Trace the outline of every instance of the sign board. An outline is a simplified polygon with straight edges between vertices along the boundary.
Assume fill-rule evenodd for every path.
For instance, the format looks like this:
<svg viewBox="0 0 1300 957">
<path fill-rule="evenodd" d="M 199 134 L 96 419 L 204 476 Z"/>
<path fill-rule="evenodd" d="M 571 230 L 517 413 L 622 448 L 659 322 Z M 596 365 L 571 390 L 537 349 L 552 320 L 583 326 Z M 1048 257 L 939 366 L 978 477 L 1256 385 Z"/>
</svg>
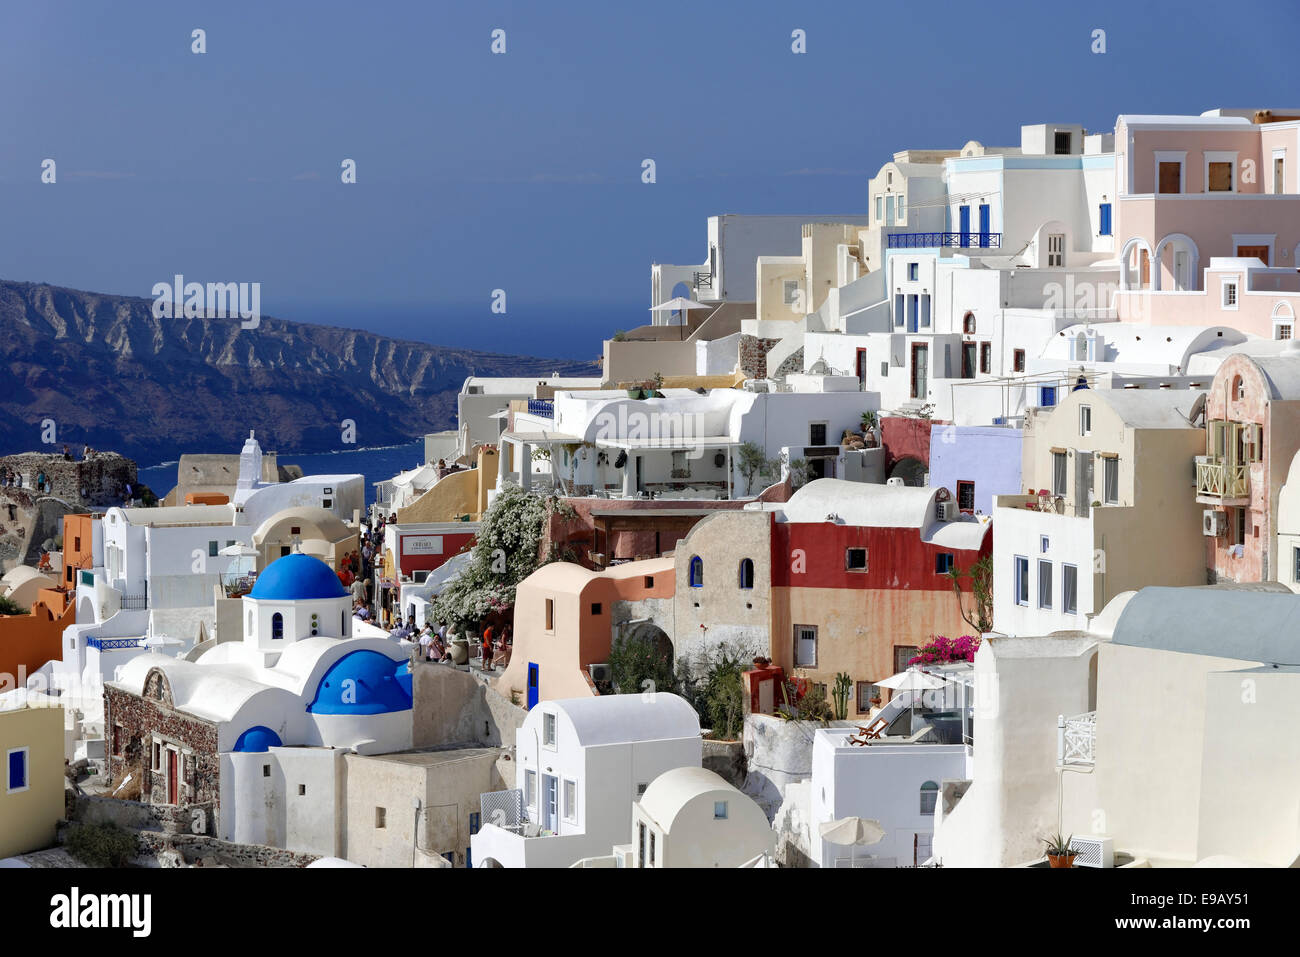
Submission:
<svg viewBox="0 0 1300 957">
<path fill-rule="evenodd" d="M 402 537 L 401 550 L 404 555 L 437 555 L 443 553 L 443 537 L 436 535 L 410 535 Z"/>
</svg>

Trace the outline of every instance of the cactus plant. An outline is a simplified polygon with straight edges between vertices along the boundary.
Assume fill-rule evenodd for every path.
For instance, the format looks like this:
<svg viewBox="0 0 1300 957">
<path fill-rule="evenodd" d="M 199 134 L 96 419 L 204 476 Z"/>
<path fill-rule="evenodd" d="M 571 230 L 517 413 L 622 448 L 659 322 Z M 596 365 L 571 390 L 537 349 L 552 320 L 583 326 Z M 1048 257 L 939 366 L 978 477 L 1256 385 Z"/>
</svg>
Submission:
<svg viewBox="0 0 1300 957">
<path fill-rule="evenodd" d="M 836 676 L 832 694 L 835 704 L 835 714 L 836 720 L 846 720 L 848 713 L 848 701 L 851 685 L 851 679 L 847 673 L 839 672 Z"/>
</svg>

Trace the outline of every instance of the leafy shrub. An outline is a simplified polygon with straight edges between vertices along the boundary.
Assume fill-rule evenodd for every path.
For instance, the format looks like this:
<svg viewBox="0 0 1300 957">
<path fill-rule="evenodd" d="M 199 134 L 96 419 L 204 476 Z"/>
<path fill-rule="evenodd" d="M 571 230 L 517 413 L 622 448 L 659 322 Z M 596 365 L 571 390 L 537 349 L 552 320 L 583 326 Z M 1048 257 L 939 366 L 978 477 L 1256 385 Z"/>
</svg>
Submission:
<svg viewBox="0 0 1300 957">
<path fill-rule="evenodd" d="M 702 723 L 711 728 L 715 738 L 722 740 L 734 740 L 740 737 L 744 720 L 744 688 L 740 675 L 750 667 L 754 656 L 753 649 L 734 643 L 723 642 L 702 653 L 693 662 L 684 662 L 679 669 L 678 681 L 682 696 L 690 702 L 700 716 Z"/>
<path fill-rule="evenodd" d="M 25 615 L 29 613 L 29 609 L 22 606 L 7 597 L 0 597 L 0 616 L 11 615 Z"/>
<path fill-rule="evenodd" d="M 618 640 L 612 644 L 608 662 L 610 666 L 612 682 L 618 693 L 640 693 L 646 690 L 652 690 L 672 692 L 676 686 L 671 653 L 663 649 L 658 642 L 647 636 L 629 636 Z"/>
<path fill-rule="evenodd" d="M 932 635 L 930 643 L 920 648 L 918 654 L 908 661 L 908 665 L 919 664 L 941 664 L 957 661 L 965 661 L 972 662 L 981 640 L 979 636 L 965 635 L 952 639 L 940 635 L 936 636 Z"/>
<path fill-rule="evenodd" d="M 69 853 L 84 863 L 94 867 L 125 867 L 138 853 L 138 837 L 134 832 L 128 831 L 112 823 L 75 823 L 69 827 L 65 840 L 65 846 Z"/>
</svg>

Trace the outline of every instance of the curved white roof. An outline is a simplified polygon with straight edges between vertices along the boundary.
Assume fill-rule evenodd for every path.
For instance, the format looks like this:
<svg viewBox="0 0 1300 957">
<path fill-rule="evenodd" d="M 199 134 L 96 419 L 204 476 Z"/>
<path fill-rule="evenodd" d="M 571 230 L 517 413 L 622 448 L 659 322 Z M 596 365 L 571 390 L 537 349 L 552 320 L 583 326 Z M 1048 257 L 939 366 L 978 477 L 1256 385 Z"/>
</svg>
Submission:
<svg viewBox="0 0 1300 957">
<path fill-rule="evenodd" d="M 867 527 L 902 527 L 925 528 L 934 518 L 934 502 L 938 488 L 873 484 L 826 478 L 809 482 L 794 493 L 783 509 L 784 521 L 804 523 L 826 522 L 829 514 L 837 515 L 839 524 Z"/>
<path fill-rule="evenodd" d="M 1073 362 L 1075 342 L 1079 334 L 1097 334 L 1104 342 L 1109 357 L 1103 361 L 1130 365 L 1160 365 L 1172 367 L 1186 367 L 1191 355 L 1245 342 L 1248 336 L 1227 326 L 1198 326 L 1144 325 L 1121 322 L 1071 324 L 1045 342 L 1041 358 Z"/>
<path fill-rule="evenodd" d="M 271 532 L 277 524 L 289 524 L 299 526 L 309 526 L 319 534 L 313 537 L 331 543 L 342 540 L 354 534 L 353 530 L 332 512 L 317 506 L 294 506 L 277 511 L 262 522 L 253 534 L 253 542 L 260 545 Z"/>
<path fill-rule="evenodd" d="M 672 769 L 662 773 L 652 781 L 640 799 L 641 808 L 667 833 L 671 832 L 673 822 L 682 809 L 693 799 L 711 794 L 718 794 L 717 799 L 742 798 L 746 796 L 715 772 L 704 768 L 687 766 Z"/>
<path fill-rule="evenodd" d="M 201 666 L 197 663 L 153 653 L 135 657 L 123 667 L 121 676 L 116 683 L 133 694 L 142 696 L 146 677 L 156 667 L 164 673 L 170 686 L 174 708 L 209 721 L 224 722 L 233 720 L 243 706 L 256 695 L 263 693 L 277 694 L 279 690 L 230 669 Z"/>
<path fill-rule="evenodd" d="M 1187 418 L 1198 396 L 1203 393 L 1199 390 L 1159 389 L 1092 389 L 1069 394 L 1082 396 L 1079 401 L 1100 402 L 1110 407 L 1127 427 L 1150 429 L 1178 429 L 1197 428 Z"/>
<path fill-rule="evenodd" d="M 567 716 L 581 747 L 587 747 L 621 743 L 698 737 L 701 732 L 698 715 L 682 697 L 666 692 L 648 694 L 621 694 L 584 698 L 553 700 L 550 704 Z M 542 709 L 534 708 L 534 714 Z"/>
</svg>

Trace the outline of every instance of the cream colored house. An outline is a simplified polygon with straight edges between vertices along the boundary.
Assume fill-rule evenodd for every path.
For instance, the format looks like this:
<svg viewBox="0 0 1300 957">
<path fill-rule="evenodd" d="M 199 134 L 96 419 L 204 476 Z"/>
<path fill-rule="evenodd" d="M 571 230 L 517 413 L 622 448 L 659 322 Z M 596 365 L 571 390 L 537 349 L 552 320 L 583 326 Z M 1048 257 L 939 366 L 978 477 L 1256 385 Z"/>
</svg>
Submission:
<svg viewBox="0 0 1300 957">
<path fill-rule="evenodd" d="M 976 654 L 976 745 L 973 778 L 963 796 L 945 782 L 934 852 L 945 866 L 1006 866 L 1042 857 L 1041 837 L 1057 831 L 1109 843 L 1118 863 L 1181 866 L 1210 862 L 1292 867 L 1300 856 L 1300 748 L 1291 731 L 1300 715 L 1300 656 L 1292 637 L 1300 599 L 1274 583 L 1249 586 L 1153 587 L 1115 597 L 1088 633 L 991 640 Z"/>
<path fill-rule="evenodd" d="M 701 767 L 679 767 L 658 775 L 632 809 L 632 843 L 615 848 L 615 858 L 628 867 L 670 868 L 675 867 L 740 867 L 762 855 L 772 856 L 775 849 L 775 834 L 761 808 L 749 797 L 714 772 Z"/>
<path fill-rule="evenodd" d="M 0 859 L 49 847 L 55 843 L 56 828 L 64 813 L 64 709 L 43 704 L 27 703 L 25 692 L 18 691 L 0 701 L 0 797 Z"/>
<path fill-rule="evenodd" d="M 1194 455 L 1203 450 L 1204 432 L 1188 418 L 1201 393 L 1182 390 L 1081 389 L 1068 394 L 1056 407 L 1033 410 L 1026 420 L 1022 450 L 1022 478 L 1028 493 L 994 498 L 994 631 L 1009 635 L 1038 635 L 1084 628 L 1088 615 L 1099 612 L 1117 593 L 1150 585 L 1193 585 L 1206 583 L 1201 509 L 1194 499 Z"/>
</svg>

